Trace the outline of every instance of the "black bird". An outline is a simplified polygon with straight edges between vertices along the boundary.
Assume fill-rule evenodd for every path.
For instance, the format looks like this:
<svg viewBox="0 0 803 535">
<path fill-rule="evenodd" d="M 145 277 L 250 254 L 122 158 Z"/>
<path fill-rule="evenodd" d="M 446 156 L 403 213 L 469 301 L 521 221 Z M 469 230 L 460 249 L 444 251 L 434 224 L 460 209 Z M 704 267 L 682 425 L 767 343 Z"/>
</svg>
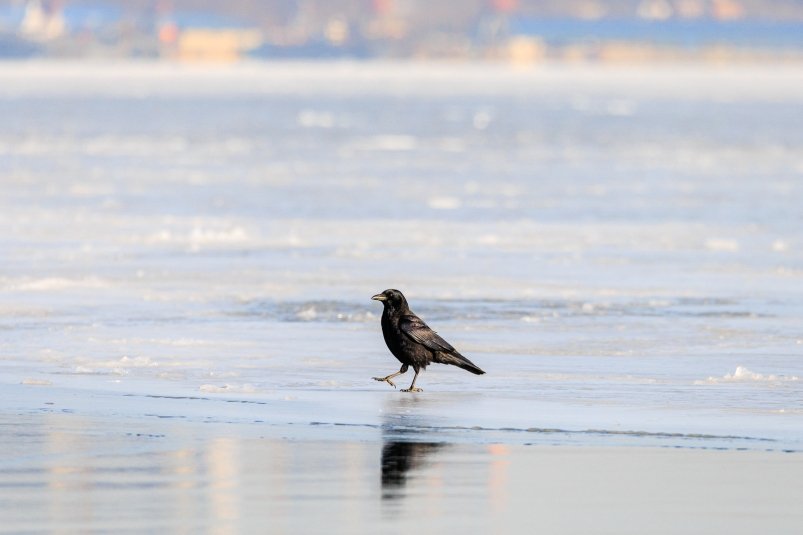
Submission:
<svg viewBox="0 0 803 535">
<path fill-rule="evenodd" d="M 411 386 L 407 389 L 403 389 L 404 392 L 419 392 L 423 390 L 414 386 L 419 372 L 432 362 L 454 365 L 478 375 L 486 373 L 463 356 L 412 312 L 403 294 L 397 289 L 389 289 L 371 298 L 382 302 L 384 307 L 381 322 L 384 339 L 390 351 L 402 364 L 399 372 L 383 377 L 374 377 L 375 380 L 388 383 L 395 388 L 392 378 L 406 372 L 409 366 L 413 367 L 415 374 Z"/>
</svg>

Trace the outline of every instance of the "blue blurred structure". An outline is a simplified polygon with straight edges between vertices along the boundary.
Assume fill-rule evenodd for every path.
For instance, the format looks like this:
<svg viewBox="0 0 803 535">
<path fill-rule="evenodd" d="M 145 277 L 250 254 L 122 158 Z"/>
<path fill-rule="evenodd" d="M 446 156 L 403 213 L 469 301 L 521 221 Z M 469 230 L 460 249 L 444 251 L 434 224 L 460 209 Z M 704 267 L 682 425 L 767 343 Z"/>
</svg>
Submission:
<svg viewBox="0 0 803 535">
<path fill-rule="evenodd" d="M 718 21 L 709 19 L 687 20 L 674 19 L 659 21 L 636 19 L 602 19 L 598 20 L 531 18 L 516 18 L 509 23 L 509 33 L 536 36 L 549 43 L 557 45 L 587 41 L 601 41 L 612 40 L 647 43 L 683 47 L 697 47 L 715 45 L 728 45 L 746 47 L 803 48 L 803 25 L 799 23 L 761 20 Z"/>
</svg>

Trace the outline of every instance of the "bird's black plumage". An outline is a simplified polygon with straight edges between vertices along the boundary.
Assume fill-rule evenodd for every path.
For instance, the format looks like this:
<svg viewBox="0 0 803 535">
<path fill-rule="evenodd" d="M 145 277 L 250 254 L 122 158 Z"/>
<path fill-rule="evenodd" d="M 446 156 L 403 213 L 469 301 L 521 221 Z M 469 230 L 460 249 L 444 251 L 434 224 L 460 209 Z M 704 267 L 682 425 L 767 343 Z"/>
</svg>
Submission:
<svg viewBox="0 0 803 535">
<path fill-rule="evenodd" d="M 383 336 L 390 351 L 402 364 L 399 372 L 383 377 L 374 377 L 375 380 L 387 382 L 395 387 L 391 379 L 396 376 L 405 373 L 411 365 L 416 373 L 409 389 L 402 391 L 422 391 L 414 386 L 419 372 L 432 362 L 454 365 L 478 375 L 486 373 L 462 355 L 411 311 L 404 295 L 399 290 L 389 289 L 372 297 L 372 299 L 382 301 L 384 309 L 381 320 Z"/>
</svg>

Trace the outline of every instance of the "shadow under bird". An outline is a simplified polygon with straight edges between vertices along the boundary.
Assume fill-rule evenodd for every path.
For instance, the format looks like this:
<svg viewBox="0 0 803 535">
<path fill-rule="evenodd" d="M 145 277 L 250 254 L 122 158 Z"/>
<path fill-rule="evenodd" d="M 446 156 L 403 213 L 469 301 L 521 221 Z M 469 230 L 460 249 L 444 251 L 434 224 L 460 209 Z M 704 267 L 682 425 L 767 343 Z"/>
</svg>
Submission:
<svg viewBox="0 0 803 535">
<path fill-rule="evenodd" d="M 382 302 L 384 309 L 381 319 L 381 323 L 384 339 L 390 351 L 402 364 L 399 371 L 384 377 L 373 377 L 376 381 L 386 382 L 395 387 L 391 379 L 406 372 L 411 365 L 415 373 L 412 383 L 404 392 L 421 392 L 422 388 L 416 388 L 415 383 L 419 373 L 432 362 L 457 366 L 477 375 L 486 373 L 462 355 L 411 311 L 404 295 L 397 289 L 389 289 L 372 297 L 372 299 Z"/>
</svg>

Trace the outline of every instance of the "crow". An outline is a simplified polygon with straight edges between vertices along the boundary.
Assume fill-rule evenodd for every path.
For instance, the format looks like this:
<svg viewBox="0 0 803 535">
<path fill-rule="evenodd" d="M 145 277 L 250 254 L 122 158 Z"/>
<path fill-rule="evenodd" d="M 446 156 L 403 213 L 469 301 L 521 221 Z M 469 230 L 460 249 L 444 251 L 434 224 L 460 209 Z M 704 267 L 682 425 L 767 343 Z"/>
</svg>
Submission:
<svg viewBox="0 0 803 535">
<path fill-rule="evenodd" d="M 420 371 L 432 362 L 455 365 L 477 375 L 486 373 L 457 351 L 411 311 L 404 295 L 397 289 L 389 289 L 372 297 L 373 300 L 382 301 L 384 309 L 381 320 L 382 331 L 386 344 L 391 352 L 402 364 L 400 371 L 384 377 L 374 377 L 375 380 L 388 383 L 395 388 L 392 378 L 406 372 L 409 366 L 413 367 L 415 375 L 409 388 L 401 391 L 408 392 L 421 392 L 422 388 L 416 388 L 415 383 Z"/>
</svg>

